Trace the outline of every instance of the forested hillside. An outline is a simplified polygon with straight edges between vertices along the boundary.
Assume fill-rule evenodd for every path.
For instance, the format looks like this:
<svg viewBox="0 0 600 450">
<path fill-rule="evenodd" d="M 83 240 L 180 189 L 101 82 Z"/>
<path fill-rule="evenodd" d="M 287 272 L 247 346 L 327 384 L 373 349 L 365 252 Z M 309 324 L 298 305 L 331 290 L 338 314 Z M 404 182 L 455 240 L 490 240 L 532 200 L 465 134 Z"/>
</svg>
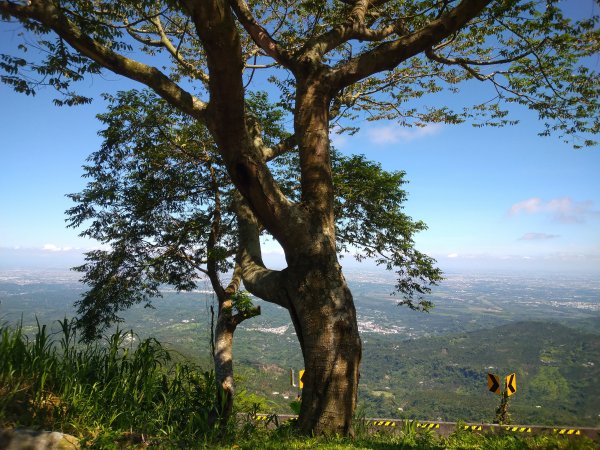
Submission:
<svg viewBox="0 0 600 450">
<path fill-rule="evenodd" d="M 578 329 L 595 326 L 600 330 L 600 319 L 592 319 L 584 322 L 572 322 L 572 327 L 554 322 L 531 321 L 512 323 L 494 328 L 437 337 L 400 341 L 393 335 L 370 335 L 365 341 L 365 350 L 361 373 L 359 403 L 368 417 L 393 417 L 451 421 L 491 422 L 501 399 L 487 390 L 486 378 L 488 371 L 503 377 L 513 372 L 517 374 L 517 393 L 509 399 L 513 423 L 559 425 L 600 426 L 600 409 L 597 401 L 600 396 L 600 334 L 583 331 Z M 291 399 L 296 391 L 289 386 L 289 366 L 294 364 L 283 340 L 280 353 L 267 340 L 253 343 L 246 348 L 244 342 L 239 342 L 237 350 L 240 357 L 241 384 L 248 390 L 255 390 L 276 403 L 279 412 L 290 412 L 284 394 Z M 251 356 L 258 344 L 270 362 L 255 363 L 256 359 Z"/>
</svg>

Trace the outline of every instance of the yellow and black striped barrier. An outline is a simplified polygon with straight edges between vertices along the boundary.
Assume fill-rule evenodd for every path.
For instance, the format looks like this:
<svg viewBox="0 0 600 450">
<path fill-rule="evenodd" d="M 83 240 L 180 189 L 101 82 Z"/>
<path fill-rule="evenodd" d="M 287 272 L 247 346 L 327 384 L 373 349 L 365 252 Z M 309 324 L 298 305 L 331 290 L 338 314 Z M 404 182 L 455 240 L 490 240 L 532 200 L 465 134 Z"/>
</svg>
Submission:
<svg viewBox="0 0 600 450">
<path fill-rule="evenodd" d="M 490 432 L 521 433 L 530 435 L 549 434 L 556 434 L 571 438 L 575 438 L 585 436 L 597 442 L 600 442 L 600 428 L 592 428 L 578 427 L 580 428 L 525 425 L 474 424 L 465 423 L 430 421 L 420 421 L 399 419 L 373 418 L 371 419 L 365 419 L 364 424 L 368 427 L 380 430 L 388 430 L 391 432 L 397 432 L 403 429 L 407 423 L 421 431 L 426 431 L 431 430 L 443 436 L 448 436 L 458 430 L 480 433 Z M 263 423 L 265 427 L 276 427 L 282 424 L 297 421 L 297 416 L 293 415 L 278 415 L 256 414 L 250 417 L 256 422 Z"/>
<path fill-rule="evenodd" d="M 506 431 L 523 433 L 531 433 L 532 431 L 532 427 L 512 426 L 504 426 L 504 428 Z"/>
<path fill-rule="evenodd" d="M 577 429 L 561 428 L 554 428 L 553 431 L 558 434 L 563 435 L 573 435 L 577 436 L 582 434 L 581 430 Z"/>
<path fill-rule="evenodd" d="M 367 425 L 378 426 L 389 426 L 394 427 L 396 426 L 396 422 L 387 420 L 388 421 L 382 420 L 374 420 L 376 421 L 367 422 Z"/>
</svg>

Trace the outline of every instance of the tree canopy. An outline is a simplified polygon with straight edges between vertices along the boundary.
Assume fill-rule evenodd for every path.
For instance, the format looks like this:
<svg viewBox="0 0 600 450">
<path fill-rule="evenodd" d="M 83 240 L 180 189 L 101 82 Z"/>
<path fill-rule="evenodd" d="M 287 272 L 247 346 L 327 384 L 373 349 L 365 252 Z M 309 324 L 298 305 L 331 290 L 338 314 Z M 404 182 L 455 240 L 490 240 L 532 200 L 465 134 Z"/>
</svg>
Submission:
<svg viewBox="0 0 600 450">
<path fill-rule="evenodd" d="M 80 323 L 89 339 L 121 319 L 117 313 L 139 302 L 151 306 L 153 298 L 161 296 L 160 287 L 167 284 L 181 291 L 196 289 L 204 276 L 214 277 L 232 270 L 239 247 L 234 188 L 206 128 L 184 115 L 151 92 L 131 90 L 105 96 L 110 105 L 108 111 L 97 118 L 106 126 L 100 133 L 103 139 L 102 147 L 90 155 L 83 176 L 89 180 L 83 192 L 68 195 L 77 204 L 68 210 L 69 226 L 83 229 L 80 234 L 106 245 L 108 249 L 88 251 L 85 264 L 74 269 L 84 273 L 83 281 L 91 288 L 79 303 Z M 429 282 L 438 282 L 441 277 L 434 261 L 414 248 L 414 234 L 427 228 L 423 222 L 413 220 L 401 211 L 406 198 L 404 172 L 390 172 L 361 155 L 346 156 L 332 151 L 335 193 L 338 252 L 360 260 L 371 258 L 388 270 L 411 271 L 411 277 L 421 277 L 423 282 L 395 287 L 406 296 L 405 303 L 416 309 L 427 309 L 431 304 L 421 295 L 430 292 Z M 269 124 L 268 140 L 279 139 L 285 134 L 281 122 L 284 112 L 267 104 L 265 94 L 256 94 L 248 100 L 249 106 L 262 121 Z M 291 155 L 274 163 L 273 172 L 291 199 L 298 196 L 298 158 Z M 218 233 L 214 234 L 214 217 L 219 214 Z"/>
<path fill-rule="evenodd" d="M 325 1 L 246 2 L 239 0 L 227 2 L 238 23 L 235 59 L 247 90 L 268 78 L 281 92 L 281 102 L 290 112 L 294 110 L 295 78 L 310 67 L 319 67 L 327 72 L 327 80 L 334 94 L 332 110 L 345 131 L 355 128 L 349 119 L 366 114 L 369 120 L 394 119 L 407 126 L 440 121 L 454 123 L 472 119 L 481 124 L 502 125 L 511 123 L 509 104 L 522 104 L 538 112 L 542 134 L 557 132 L 565 137 L 581 135 L 574 145 L 593 145 L 588 133 L 598 133 L 598 75 L 589 59 L 598 52 L 598 15 L 574 20 L 563 10 L 569 6 L 571 15 L 585 7 L 554 0 L 385 1 Z M 32 94 L 42 85 L 51 85 L 63 94 L 55 102 L 70 105 L 92 100 L 74 91 L 72 84 L 88 74 L 108 69 L 147 85 L 188 114 L 202 119 L 210 103 L 202 100 L 207 94 L 210 68 L 205 44 L 194 29 L 205 19 L 193 15 L 193 3 L 149 1 L 135 2 L 64 1 L 50 2 L 2 0 L 0 9 L 5 20 L 20 19 L 27 31 L 18 55 L 2 54 L 2 81 L 25 93 Z M 422 97 L 444 90 L 461 94 L 460 85 L 471 79 L 493 84 L 495 96 L 455 110 Z M 38 48 L 44 57 L 26 58 Z M 210 30 L 217 42 L 221 30 Z M 42 39 L 28 39 L 38 34 Z"/>
</svg>

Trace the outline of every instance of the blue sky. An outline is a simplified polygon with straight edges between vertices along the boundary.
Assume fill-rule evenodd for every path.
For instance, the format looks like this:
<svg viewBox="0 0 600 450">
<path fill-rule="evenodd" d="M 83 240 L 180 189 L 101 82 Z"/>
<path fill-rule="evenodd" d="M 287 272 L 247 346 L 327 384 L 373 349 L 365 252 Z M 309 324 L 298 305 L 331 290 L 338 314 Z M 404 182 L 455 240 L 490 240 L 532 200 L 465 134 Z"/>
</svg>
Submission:
<svg viewBox="0 0 600 450">
<path fill-rule="evenodd" d="M 417 247 L 436 258 L 442 268 L 452 272 L 465 270 L 534 271 L 600 272 L 600 148 L 576 150 L 556 137 L 542 138 L 536 135 L 542 128 L 532 113 L 514 109 L 511 116 L 521 121 L 520 125 L 503 128 L 475 128 L 470 125 L 434 125 L 419 129 L 404 129 L 393 123 L 361 122 L 361 131 L 353 137 L 334 137 L 335 146 L 347 153 L 363 153 L 389 170 L 406 170 L 409 196 L 405 211 L 414 218 L 425 221 L 430 229 L 417 236 Z M 66 229 L 64 211 L 72 205 L 64 194 L 80 191 L 84 186 L 81 167 L 86 157 L 101 144 L 97 132 L 101 126 L 94 116 L 104 110 L 102 101 L 74 108 L 57 108 L 52 105 L 53 91 L 41 90 L 35 98 L 15 93 L 8 87 L 0 84 L 0 267 L 37 266 L 66 267 L 78 263 L 82 251 L 95 247 L 96 243 L 77 237 L 78 230 Z M 110 74 L 83 82 L 82 86 L 92 94 L 138 86 Z M 13 35 L 4 27 L 0 32 L 1 41 Z M 475 95 L 480 88 L 474 84 L 469 95 Z M 456 101 L 450 97 L 439 97 L 437 101 Z"/>
</svg>

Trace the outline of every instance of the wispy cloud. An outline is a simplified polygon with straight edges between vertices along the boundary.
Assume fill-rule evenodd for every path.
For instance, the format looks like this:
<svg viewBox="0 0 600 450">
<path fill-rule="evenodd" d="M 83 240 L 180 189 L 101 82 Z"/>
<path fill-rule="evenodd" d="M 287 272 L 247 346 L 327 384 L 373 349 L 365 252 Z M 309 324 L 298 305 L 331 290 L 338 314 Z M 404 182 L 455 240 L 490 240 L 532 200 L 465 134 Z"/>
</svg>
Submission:
<svg viewBox="0 0 600 450">
<path fill-rule="evenodd" d="M 545 240 L 557 238 L 560 236 L 556 235 L 543 233 L 530 232 L 523 235 L 519 240 L 533 241 L 534 240 Z"/>
<path fill-rule="evenodd" d="M 549 214 L 553 220 L 562 223 L 582 223 L 591 217 L 600 217 L 600 211 L 594 210 L 592 201 L 585 201 L 577 202 L 568 197 L 557 198 L 545 201 L 537 197 L 533 197 L 514 204 L 510 207 L 509 215 L 514 216 L 520 214 Z"/>
<path fill-rule="evenodd" d="M 432 135 L 438 134 L 442 130 L 442 125 L 438 124 L 429 124 L 422 127 L 416 127 L 408 128 L 397 125 L 389 125 L 378 127 L 372 127 L 367 130 L 367 134 L 370 141 L 376 144 L 389 144 L 404 141 L 404 142 L 422 138 Z"/>
<path fill-rule="evenodd" d="M 69 251 L 74 250 L 74 248 L 69 246 L 61 247 L 54 244 L 45 244 L 42 248 L 42 250 L 52 252 Z"/>
</svg>

